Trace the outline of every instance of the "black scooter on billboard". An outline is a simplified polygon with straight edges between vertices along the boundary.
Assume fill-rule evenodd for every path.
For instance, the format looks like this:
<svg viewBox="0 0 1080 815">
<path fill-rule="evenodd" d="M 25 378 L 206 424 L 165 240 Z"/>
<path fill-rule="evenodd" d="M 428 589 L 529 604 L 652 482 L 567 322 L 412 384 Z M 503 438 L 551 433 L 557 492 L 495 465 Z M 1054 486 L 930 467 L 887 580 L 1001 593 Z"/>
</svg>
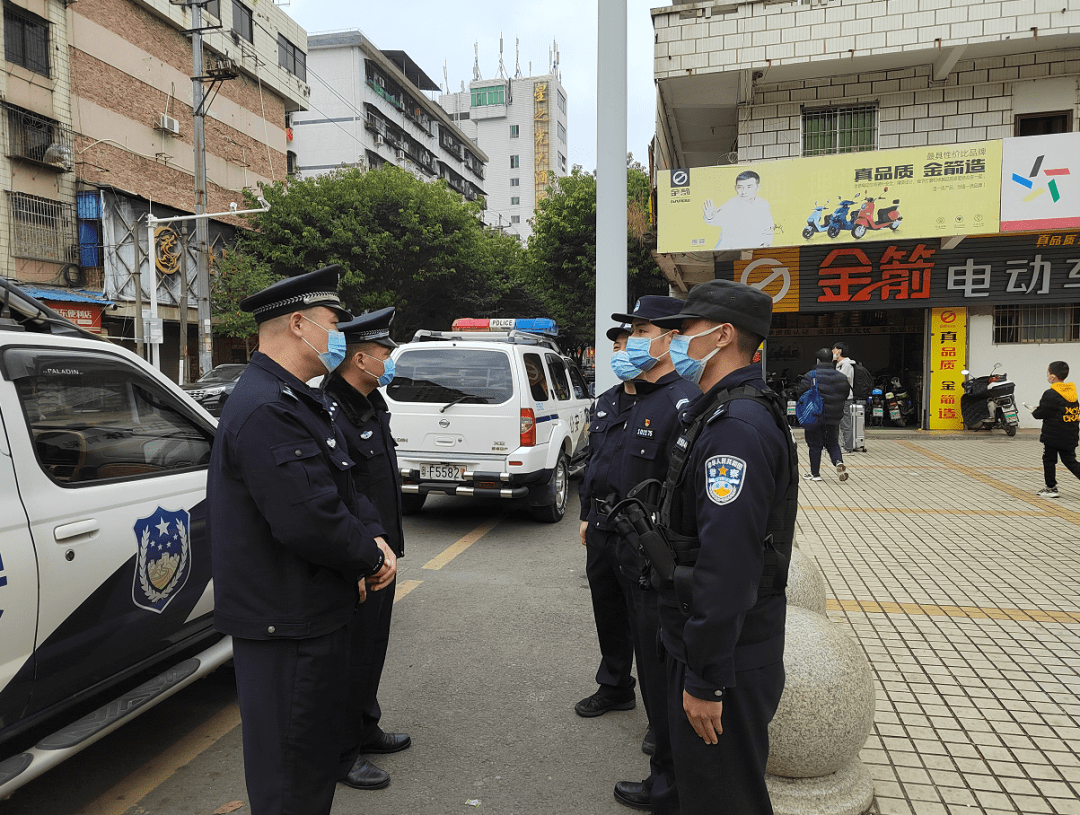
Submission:
<svg viewBox="0 0 1080 815">
<path fill-rule="evenodd" d="M 961 397 L 961 410 L 965 428 L 977 431 L 982 430 L 1004 429 L 1008 436 L 1014 436 L 1019 425 L 1018 412 L 1014 395 L 1015 383 L 1009 381 L 1006 373 L 996 374 L 997 369 L 1002 365 L 997 363 L 989 376 L 972 377 L 970 371 L 965 369 L 961 373 L 965 378 L 962 384 L 964 393 Z"/>
</svg>

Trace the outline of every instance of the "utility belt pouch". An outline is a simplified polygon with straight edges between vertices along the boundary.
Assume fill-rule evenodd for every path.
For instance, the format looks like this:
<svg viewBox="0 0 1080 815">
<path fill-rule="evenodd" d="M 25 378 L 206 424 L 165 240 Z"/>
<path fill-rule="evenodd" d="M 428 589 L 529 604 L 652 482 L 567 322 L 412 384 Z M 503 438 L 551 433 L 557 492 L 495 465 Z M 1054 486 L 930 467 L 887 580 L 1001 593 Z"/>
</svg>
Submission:
<svg viewBox="0 0 1080 815">
<path fill-rule="evenodd" d="M 680 610 L 684 616 L 690 617 L 693 612 L 693 567 L 686 565 L 677 565 L 674 571 L 673 580 L 675 597 Z"/>
</svg>

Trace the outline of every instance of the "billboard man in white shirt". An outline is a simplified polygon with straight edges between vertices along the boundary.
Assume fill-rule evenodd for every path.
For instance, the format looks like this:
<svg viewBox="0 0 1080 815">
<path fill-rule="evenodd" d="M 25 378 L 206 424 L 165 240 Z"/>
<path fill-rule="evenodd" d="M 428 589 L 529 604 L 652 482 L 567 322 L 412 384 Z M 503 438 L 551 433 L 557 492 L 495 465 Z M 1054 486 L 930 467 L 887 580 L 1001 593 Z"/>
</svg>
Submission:
<svg viewBox="0 0 1080 815">
<path fill-rule="evenodd" d="M 712 199 L 707 199 L 703 206 L 703 218 L 708 225 L 721 227 L 721 234 L 714 250 L 766 247 L 772 245 L 774 225 L 769 204 L 758 196 L 760 177 L 756 172 L 748 170 L 740 173 L 736 178 L 736 195 L 718 208 L 714 206 Z"/>
</svg>

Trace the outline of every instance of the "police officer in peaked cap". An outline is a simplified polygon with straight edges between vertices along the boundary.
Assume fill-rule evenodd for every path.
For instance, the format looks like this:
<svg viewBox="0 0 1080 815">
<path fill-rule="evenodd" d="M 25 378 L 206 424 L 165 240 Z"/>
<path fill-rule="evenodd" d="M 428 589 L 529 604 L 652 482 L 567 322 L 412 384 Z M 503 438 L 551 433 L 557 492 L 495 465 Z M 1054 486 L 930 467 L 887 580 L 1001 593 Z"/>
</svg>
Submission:
<svg viewBox="0 0 1080 815">
<path fill-rule="evenodd" d="M 757 348 L 770 331 L 772 298 L 758 289 L 726 280 L 714 280 L 694 287 L 680 313 L 657 320 L 661 327 L 677 329 L 670 348 L 675 369 L 705 392 L 681 413 L 683 430 L 670 452 L 671 463 L 657 517 L 675 552 L 674 580 L 664 582 L 657 573 L 662 640 L 666 650 L 669 727 L 682 815 L 760 815 L 773 812 L 764 777 L 769 748 L 768 725 L 776 710 L 785 683 L 783 662 L 786 601 L 784 589 L 797 508 L 798 473 L 794 444 L 780 399 L 766 388 L 760 366 L 752 363 Z"/>
<path fill-rule="evenodd" d="M 390 413 L 379 388 L 387 386 L 394 377 L 394 362 L 389 356 L 397 345 L 389 334 L 395 311 L 391 306 L 337 325 L 347 342 L 344 360 L 322 386 L 337 407 L 336 420 L 346 439 L 349 456 L 356 464 L 351 470 L 354 486 L 380 513 L 386 539 L 397 558 L 404 556 L 402 521 L 401 477 L 390 427 Z M 390 776 L 363 755 L 394 753 L 409 747 L 412 739 L 406 734 L 384 732 L 380 727 L 381 709 L 376 698 L 387 651 L 396 582 L 379 591 L 366 593 L 361 583 L 361 603 L 350 624 L 349 697 L 343 716 L 345 730 L 339 771 L 342 782 L 357 789 L 380 789 L 390 784 Z"/>
<path fill-rule="evenodd" d="M 240 302 L 258 323 L 259 347 L 223 410 L 212 453 L 207 483 L 208 524 L 213 560 L 216 628 L 233 637 L 234 662 L 242 721 L 246 778 L 252 815 L 322 815 L 331 809 L 338 773 L 340 739 L 339 716 L 345 697 L 349 645 L 347 628 L 359 600 L 359 581 L 368 592 L 384 590 L 396 577 L 396 559 L 373 506 L 356 496 L 350 472 L 356 465 L 348 453 L 344 434 L 334 425 L 331 400 L 303 383 L 338 366 L 346 345 L 336 326 L 351 317 L 342 307 L 337 290 L 340 268 L 332 266 L 282 280 Z"/>
<path fill-rule="evenodd" d="M 613 356 L 613 369 L 626 383 L 627 393 L 616 408 L 603 418 L 598 408 L 590 435 L 590 448 L 598 437 L 605 439 L 586 474 L 587 492 L 608 498 L 608 506 L 624 498 L 637 484 L 652 479 L 663 480 L 667 467 L 666 449 L 670 447 L 680 428 L 677 412 L 701 393 L 695 385 L 679 377 L 671 363 L 668 351 L 673 331 L 656 326 L 654 320 L 679 312 L 683 301 L 663 296 L 640 297 L 631 314 L 612 314 L 612 318 L 631 328 L 624 354 Z M 596 594 L 607 583 L 613 586 L 600 594 L 614 595 L 617 587 L 628 608 L 633 657 L 637 658 L 639 686 L 651 727 L 641 749 L 651 754 L 649 776 L 642 782 L 619 781 L 614 790 L 615 798 L 629 807 L 663 813 L 677 813 L 679 809 L 666 722 L 663 663 L 657 658 L 656 643 L 658 624 L 656 594 L 647 580 L 644 560 L 633 544 L 618 535 L 599 502 L 594 501 L 589 514 L 589 527 L 585 534 L 591 552 L 587 569 L 594 596 L 594 615 L 602 644 L 605 630 L 616 621 L 614 601 L 606 609 L 598 607 Z M 611 693 L 602 685 L 597 694 L 579 704 L 578 711 L 602 708 Z M 628 675 L 630 663 L 628 654 L 625 669 Z"/>
</svg>

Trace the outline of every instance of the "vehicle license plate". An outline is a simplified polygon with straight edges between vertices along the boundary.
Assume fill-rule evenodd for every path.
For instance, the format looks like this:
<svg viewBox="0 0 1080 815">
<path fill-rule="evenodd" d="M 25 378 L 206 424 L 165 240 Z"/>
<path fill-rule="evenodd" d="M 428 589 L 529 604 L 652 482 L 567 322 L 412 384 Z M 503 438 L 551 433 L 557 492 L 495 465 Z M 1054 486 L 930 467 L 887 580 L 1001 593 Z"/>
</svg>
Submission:
<svg viewBox="0 0 1080 815">
<path fill-rule="evenodd" d="M 883 417 L 883 409 L 880 407 L 874 407 L 872 412 L 873 416 L 878 417 Z"/>
<path fill-rule="evenodd" d="M 438 464 L 420 464 L 420 475 L 421 479 L 428 479 L 444 481 L 464 481 L 465 467 L 457 465 L 440 463 Z"/>
</svg>

